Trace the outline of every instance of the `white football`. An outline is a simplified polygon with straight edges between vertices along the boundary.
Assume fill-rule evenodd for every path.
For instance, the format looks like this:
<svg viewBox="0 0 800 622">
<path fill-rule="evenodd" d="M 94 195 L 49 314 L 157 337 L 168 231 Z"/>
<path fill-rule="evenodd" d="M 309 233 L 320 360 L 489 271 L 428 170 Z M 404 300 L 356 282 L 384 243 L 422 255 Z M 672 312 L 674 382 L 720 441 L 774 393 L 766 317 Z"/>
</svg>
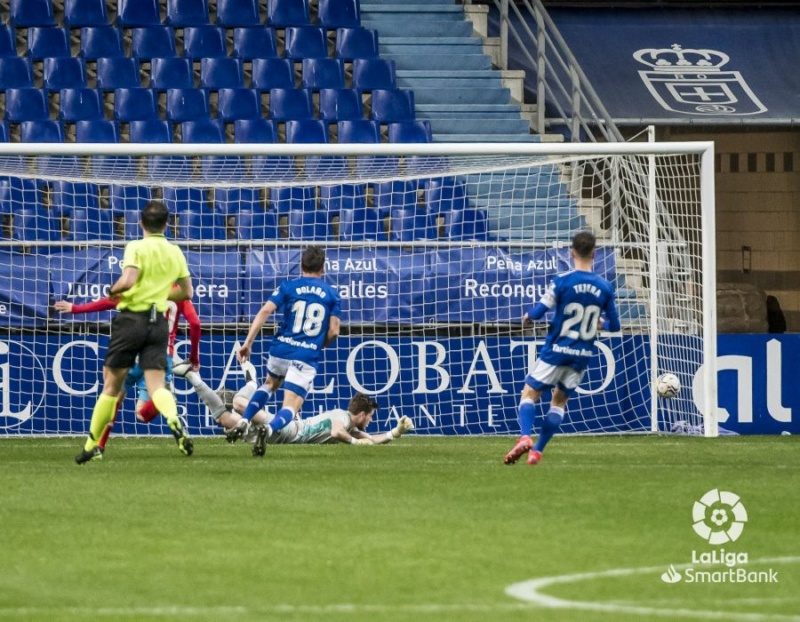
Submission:
<svg viewBox="0 0 800 622">
<path fill-rule="evenodd" d="M 673 398 L 679 394 L 681 386 L 680 381 L 676 375 L 672 373 L 663 373 L 658 379 L 656 383 L 656 389 L 659 396 L 663 398 Z"/>
</svg>

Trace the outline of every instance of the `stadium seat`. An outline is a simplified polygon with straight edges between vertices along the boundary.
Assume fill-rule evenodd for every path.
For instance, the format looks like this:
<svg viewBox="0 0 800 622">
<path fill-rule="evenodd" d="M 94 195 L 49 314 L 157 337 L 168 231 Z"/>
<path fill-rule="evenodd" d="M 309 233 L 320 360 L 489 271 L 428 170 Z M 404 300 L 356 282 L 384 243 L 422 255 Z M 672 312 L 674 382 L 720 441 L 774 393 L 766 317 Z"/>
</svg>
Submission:
<svg viewBox="0 0 800 622">
<path fill-rule="evenodd" d="M 16 36 L 15 29 L 5 24 L 0 24 L 0 57 L 17 57 L 16 40 Z"/>
<path fill-rule="evenodd" d="M 412 209 L 416 209 L 418 204 L 418 198 L 419 182 L 416 180 L 396 180 L 392 181 L 380 182 L 375 185 L 373 193 L 374 201 L 374 207 L 380 212 L 382 216 L 389 216 L 392 208 Z"/>
<path fill-rule="evenodd" d="M 270 95 L 269 100 L 270 117 L 274 120 L 279 121 L 305 119 L 311 119 L 313 115 L 312 95 L 310 90 L 288 88 L 284 89 L 280 88 L 274 88 L 269 91 Z"/>
<path fill-rule="evenodd" d="M 286 137 L 287 143 L 305 143 L 309 144 L 324 143 L 328 143 L 328 126 L 325 122 L 315 119 L 303 119 L 299 120 L 289 120 L 286 124 Z"/>
<path fill-rule="evenodd" d="M 44 59 L 43 75 L 43 84 L 45 89 L 56 91 L 67 88 L 80 88 L 86 86 L 86 78 L 84 64 L 80 58 L 66 57 L 60 58 L 48 58 Z"/>
<path fill-rule="evenodd" d="M 47 119 L 42 119 L 38 120 L 24 121 L 21 124 L 21 142 L 58 143 L 64 141 L 63 129 L 61 125 L 58 121 Z"/>
<path fill-rule="evenodd" d="M 258 188 L 216 188 L 214 192 L 214 208 L 216 212 L 224 214 L 237 214 L 242 210 L 257 211 L 263 211 Z"/>
<path fill-rule="evenodd" d="M 279 239 L 279 233 L 278 218 L 276 212 L 266 211 L 259 208 L 251 210 L 247 209 L 243 209 L 236 215 L 237 230 L 238 238 L 244 240 Z"/>
<path fill-rule="evenodd" d="M 85 27 L 81 29 L 81 55 L 84 59 L 93 60 L 101 58 L 111 58 L 124 56 L 124 54 L 120 32 L 117 28 L 108 26 L 102 27 Z"/>
<path fill-rule="evenodd" d="M 63 89 L 60 93 L 60 116 L 63 121 L 68 122 L 75 122 L 85 120 L 99 119 L 103 118 L 103 112 L 101 96 L 99 91 L 95 89 L 81 88 L 76 89 Z"/>
<path fill-rule="evenodd" d="M 13 122 L 17 122 L 33 120 L 43 120 L 49 117 L 48 103 L 41 89 L 27 88 L 20 89 L 8 89 L 6 92 L 6 120 Z"/>
<path fill-rule="evenodd" d="M 277 53 L 276 37 L 275 30 L 271 28 L 263 26 L 258 26 L 254 27 L 239 27 L 234 29 L 233 48 L 233 56 L 246 60 L 276 57 Z"/>
<path fill-rule="evenodd" d="M 372 101 L 371 118 L 382 123 L 391 123 L 415 120 L 415 114 L 414 95 L 412 90 L 389 90 L 377 89 L 372 91 Z"/>
<path fill-rule="evenodd" d="M 2 57 L 0 60 L 0 90 L 15 88 L 23 88 L 32 86 L 32 76 L 31 63 L 30 59 L 21 57 Z"/>
<path fill-rule="evenodd" d="M 55 241 L 60 237 L 59 233 L 60 229 L 58 219 L 51 214 L 46 208 L 38 207 L 26 207 L 13 211 L 13 236 L 15 240 L 26 242 Z"/>
<path fill-rule="evenodd" d="M 52 209 L 60 216 L 70 216 L 75 208 L 95 211 L 100 211 L 100 190 L 96 184 L 81 182 L 73 182 L 61 180 L 52 181 L 51 192 L 51 201 Z"/>
<path fill-rule="evenodd" d="M 218 0 L 217 5 L 217 24 L 224 27 L 258 26 L 261 22 L 259 12 L 259 5 L 258 0 Z"/>
<path fill-rule="evenodd" d="M 81 208 L 76 208 L 72 213 L 69 222 L 70 231 L 69 239 L 76 242 L 83 241 L 110 240 L 114 239 L 114 230 L 113 215 L 111 211 L 107 209 L 97 210 L 98 211 Z"/>
<path fill-rule="evenodd" d="M 392 123 L 388 124 L 388 134 L 390 143 L 428 143 L 432 142 L 432 133 L 429 121 L 408 121 L 400 123 Z"/>
<path fill-rule="evenodd" d="M 376 122 L 364 119 L 348 120 L 338 122 L 338 143 L 380 143 L 380 127 Z"/>
<path fill-rule="evenodd" d="M 8 142 L 9 137 L 8 124 L 6 121 L 0 121 L 0 142 L 4 143 Z"/>
<path fill-rule="evenodd" d="M 339 89 L 344 87 L 344 67 L 342 61 L 338 59 L 322 58 L 307 58 L 302 60 L 302 87 L 315 90 L 326 89 Z"/>
<path fill-rule="evenodd" d="M 143 120 L 131 121 L 129 127 L 131 143 L 172 143 L 172 130 L 168 121 L 160 120 Z"/>
<path fill-rule="evenodd" d="M 404 242 L 422 239 L 434 239 L 437 237 L 434 217 L 422 209 L 404 208 L 392 208 L 390 215 L 390 224 L 391 240 Z"/>
<path fill-rule="evenodd" d="M 383 223 L 376 210 L 364 207 L 365 208 L 346 208 L 341 210 L 339 214 L 339 240 L 344 241 L 385 240 L 386 236 L 383 227 Z"/>
<path fill-rule="evenodd" d="M 67 32 L 64 28 L 41 27 L 32 27 L 28 29 L 27 46 L 27 54 L 33 60 L 39 60 L 50 57 L 67 57 L 71 55 L 69 45 Z"/>
<path fill-rule="evenodd" d="M 113 90 L 123 88 L 136 88 L 141 86 L 141 82 L 139 71 L 138 61 L 134 58 L 120 57 L 114 58 L 101 58 L 97 59 L 97 87 L 104 90 Z"/>
<path fill-rule="evenodd" d="M 226 230 L 224 220 L 222 216 L 213 212 L 194 209 L 181 211 L 178 215 L 178 230 L 177 237 L 181 239 L 198 240 L 222 240 L 226 239 Z"/>
<path fill-rule="evenodd" d="M 142 238 L 142 230 L 140 224 L 140 220 L 141 214 L 140 210 L 127 210 L 122 213 L 123 225 L 123 232 L 125 240 L 132 240 Z"/>
<path fill-rule="evenodd" d="M 181 123 L 182 143 L 205 143 L 220 144 L 224 143 L 224 132 L 220 121 L 212 119 L 201 119 L 203 120 L 189 121 Z"/>
<path fill-rule="evenodd" d="M 215 90 L 223 88 L 239 88 L 243 86 L 243 73 L 242 60 L 235 58 L 204 58 L 201 62 L 201 87 L 206 89 Z"/>
<path fill-rule="evenodd" d="M 395 66 L 395 61 L 377 58 L 376 59 L 354 59 L 353 64 L 353 88 L 369 91 L 376 89 L 396 89 Z"/>
<path fill-rule="evenodd" d="M 488 229 L 488 218 L 485 211 L 469 208 L 462 210 L 453 210 L 445 214 L 445 237 L 449 240 L 486 240 Z"/>
<path fill-rule="evenodd" d="M 293 210 L 288 213 L 288 239 L 295 240 L 324 241 L 328 239 L 329 224 L 326 211 L 313 209 L 315 210 Z"/>
<path fill-rule="evenodd" d="M 365 184 L 339 184 L 335 185 L 326 185 L 320 186 L 319 191 L 320 208 L 325 210 L 331 216 L 337 215 L 343 210 L 354 210 L 365 209 L 367 206 L 367 188 Z"/>
<path fill-rule="evenodd" d="M 346 27 L 357 27 L 361 24 L 359 0 L 319 0 L 317 21 L 321 27 L 328 29 L 334 29 Z"/>
<path fill-rule="evenodd" d="M 218 95 L 218 114 L 220 119 L 224 122 L 229 122 L 244 119 L 257 119 L 261 117 L 260 97 L 257 91 L 252 89 L 220 89 Z"/>
<path fill-rule="evenodd" d="M 204 193 L 200 188 L 192 187 L 173 187 L 169 186 L 163 188 L 163 199 L 168 208 L 171 213 L 176 213 L 188 211 L 193 211 L 198 212 L 203 211 L 207 211 Z"/>
<path fill-rule="evenodd" d="M 184 57 L 194 59 L 224 57 L 227 55 L 225 41 L 225 37 L 223 29 L 209 25 L 204 26 L 190 27 L 184 28 Z"/>
<path fill-rule="evenodd" d="M 65 0 L 64 5 L 64 24 L 72 28 L 79 27 L 104 26 L 109 24 L 106 4 L 106 0 Z"/>
<path fill-rule="evenodd" d="M 428 211 L 435 214 L 446 213 L 452 211 L 462 211 L 469 208 L 466 189 L 466 184 L 454 177 L 446 177 L 444 178 L 436 178 L 428 180 L 425 186 L 424 195 L 424 200 Z"/>
<path fill-rule="evenodd" d="M 148 60 L 156 58 L 168 58 L 176 55 L 175 37 L 173 29 L 167 26 L 150 26 L 152 27 L 133 28 L 131 33 L 132 51 L 133 56 L 142 60 Z"/>
<path fill-rule="evenodd" d="M 377 30 L 357 27 L 358 28 L 337 28 L 335 50 L 336 57 L 344 60 L 363 59 L 370 59 L 379 57 L 379 43 Z"/>
<path fill-rule="evenodd" d="M 324 29 L 308 26 L 300 27 L 287 27 L 285 33 L 285 57 L 292 59 L 315 58 L 326 58 L 328 55 L 326 35 Z"/>
<path fill-rule="evenodd" d="M 136 120 L 159 119 L 156 94 L 154 90 L 143 88 L 135 88 L 133 89 L 116 89 L 114 96 L 114 115 L 117 120 L 124 122 L 128 122 Z"/>
<path fill-rule="evenodd" d="M 111 210 L 116 213 L 123 213 L 127 211 L 134 211 L 138 214 L 152 198 L 152 192 L 149 186 L 115 185 L 110 185 L 109 196 L 109 201 Z"/>
<path fill-rule="evenodd" d="M 260 90 L 283 89 L 293 89 L 295 85 L 293 64 L 290 60 L 282 58 L 257 58 L 252 61 L 252 87 Z"/>
<path fill-rule="evenodd" d="M 118 7 L 117 22 L 119 26 L 128 27 L 156 26 L 161 24 L 159 5 L 159 0 L 119 0 Z"/>
<path fill-rule="evenodd" d="M 83 143 L 114 143 L 119 142 L 119 129 L 116 123 L 112 121 L 104 119 L 96 119 L 92 120 L 80 121 L 76 123 L 76 142 Z"/>
<path fill-rule="evenodd" d="M 209 113 L 208 96 L 206 90 L 189 88 L 190 89 L 169 89 L 167 92 L 167 119 L 176 122 L 181 122 L 209 118 Z"/>
<path fill-rule="evenodd" d="M 284 187 L 270 187 L 270 206 L 273 211 L 279 214 L 287 214 L 291 211 L 316 210 L 316 202 L 315 191 L 313 187 L 303 186 L 288 186 Z"/>
<path fill-rule="evenodd" d="M 273 121 L 265 119 L 251 119 L 247 120 L 236 120 L 234 123 L 234 142 L 243 144 L 254 143 L 265 143 L 270 144 L 276 142 L 276 134 Z"/>
<path fill-rule="evenodd" d="M 43 203 L 42 191 L 38 183 L 34 180 L 29 178 L 14 177 L 10 177 L 2 180 L 0 187 L 0 213 L 10 214 L 25 208 L 29 208 L 40 207 Z"/>
<path fill-rule="evenodd" d="M 151 65 L 150 87 L 158 90 L 177 89 L 184 89 L 193 88 L 194 84 L 193 79 L 193 71 L 191 61 L 185 58 L 152 58 Z"/>
<path fill-rule="evenodd" d="M 333 122 L 347 120 L 354 120 L 363 119 L 363 113 L 362 100 L 360 91 L 353 89 L 321 89 L 319 96 L 320 118 L 324 120 Z"/>
<path fill-rule="evenodd" d="M 209 13 L 207 0 L 166 0 L 167 13 L 166 18 L 166 23 L 172 26 L 179 27 L 205 25 L 209 24 Z"/>
<path fill-rule="evenodd" d="M 10 12 L 8 23 L 13 26 L 18 27 L 43 26 L 54 26 L 54 16 L 52 0 L 11 0 L 10 5 Z"/>
<path fill-rule="evenodd" d="M 275 27 L 282 28 L 293 26 L 309 25 L 310 21 L 309 6 L 308 0 L 268 0 L 267 9 L 267 24 Z"/>
</svg>

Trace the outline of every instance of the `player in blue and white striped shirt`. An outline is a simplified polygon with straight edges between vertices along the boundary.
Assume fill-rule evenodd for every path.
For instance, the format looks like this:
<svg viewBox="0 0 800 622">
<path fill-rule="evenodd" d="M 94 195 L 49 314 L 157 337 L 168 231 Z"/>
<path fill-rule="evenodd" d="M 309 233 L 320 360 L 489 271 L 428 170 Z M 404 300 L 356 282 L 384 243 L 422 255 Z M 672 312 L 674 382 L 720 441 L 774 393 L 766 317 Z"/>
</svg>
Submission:
<svg viewBox="0 0 800 622">
<path fill-rule="evenodd" d="M 575 392 L 594 353 L 594 345 L 600 327 L 615 332 L 621 328 L 612 284 L 602 277 L 592 272 L 596 241 L 595 236 L 588 232 L 580 232 L 573 237 L 571 252 L 574 262 L 574 270 L 556 276 L 541 299 L 524 314 L 523 324 L 539 320 L 549 311 L 554 312 L 546 341 L 532 370 L 526 378 L 519 405 L 520 439 L 504 458 L 504 464 L 514 464 L 525 452 L 529 452 L 527 463 L 532 466 L 540 461 L 545 447 L 560 427 L 568 398 Z M 535 447 L 531 438 L 534 420 L 534 404 L 547 389 L 552 389 L 551 406 L 544 418 L 541 431 Z"/>
</svg>

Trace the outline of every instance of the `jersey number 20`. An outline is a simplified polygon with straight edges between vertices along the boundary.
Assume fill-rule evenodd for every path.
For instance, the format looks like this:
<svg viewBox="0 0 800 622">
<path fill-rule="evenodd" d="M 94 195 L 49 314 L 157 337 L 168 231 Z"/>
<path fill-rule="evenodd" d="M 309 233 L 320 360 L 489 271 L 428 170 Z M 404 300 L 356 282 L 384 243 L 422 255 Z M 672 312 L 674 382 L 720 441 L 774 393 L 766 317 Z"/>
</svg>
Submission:
<svg viewBox="0 0 800 622">
<path fill-rule="evenodd" d="M 598 322 L 601 312 L 600 307 L 593 305 L 585 306 L 579 303 L 574 302 L 566 305 L 563 311 L 565 318 L 562 325 L 560 336 L 575 340 L 579 339 L 585 341 L 590 341 L 594 339 L 596 335 Z M 578 330 L 573 329 L 576 325 Z"/>
<path fill-rule="evenodd" d="M 325 308 L 322 304 L 313 302 L 309 303 L 302 300 L 297 300 L 292 307 L 292 311 L 294 314 L 294 320 L 292 330 L 294 334 L 303 333 L 310 337 L 318 336 L 321 331 L 326 312 Z"/>
</svg>

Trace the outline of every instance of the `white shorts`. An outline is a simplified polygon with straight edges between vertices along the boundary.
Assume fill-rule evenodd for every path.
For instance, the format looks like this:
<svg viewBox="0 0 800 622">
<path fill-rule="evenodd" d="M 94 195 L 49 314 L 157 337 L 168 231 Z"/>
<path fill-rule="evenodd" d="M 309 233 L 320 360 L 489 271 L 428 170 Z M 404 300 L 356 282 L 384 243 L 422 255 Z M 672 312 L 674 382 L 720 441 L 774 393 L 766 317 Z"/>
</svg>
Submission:
<svg viewBox="0 0 800 622">
<path fill-rule="evenodd" d="M 538 391 L 543 391 L 557 386 L 568 396 L 573 394 L 583 378 L 584 371 L 577 371 L 568 366 L 554 366 L 539 359 L 535 363 L 531 372 L 526 378 L 525 383 Z"/>
<path fill-rule="evenodd" d="M 267 368 L 270 375 L 283 379 L 282 387 L 286 390 L 290 390 L 305 399 L 308 391 L 312 386 L 317 372 L 315 368 L 309 364 L 302 361 L 292 360 L 269 356 L 267 364 Z"/>
</svg>

